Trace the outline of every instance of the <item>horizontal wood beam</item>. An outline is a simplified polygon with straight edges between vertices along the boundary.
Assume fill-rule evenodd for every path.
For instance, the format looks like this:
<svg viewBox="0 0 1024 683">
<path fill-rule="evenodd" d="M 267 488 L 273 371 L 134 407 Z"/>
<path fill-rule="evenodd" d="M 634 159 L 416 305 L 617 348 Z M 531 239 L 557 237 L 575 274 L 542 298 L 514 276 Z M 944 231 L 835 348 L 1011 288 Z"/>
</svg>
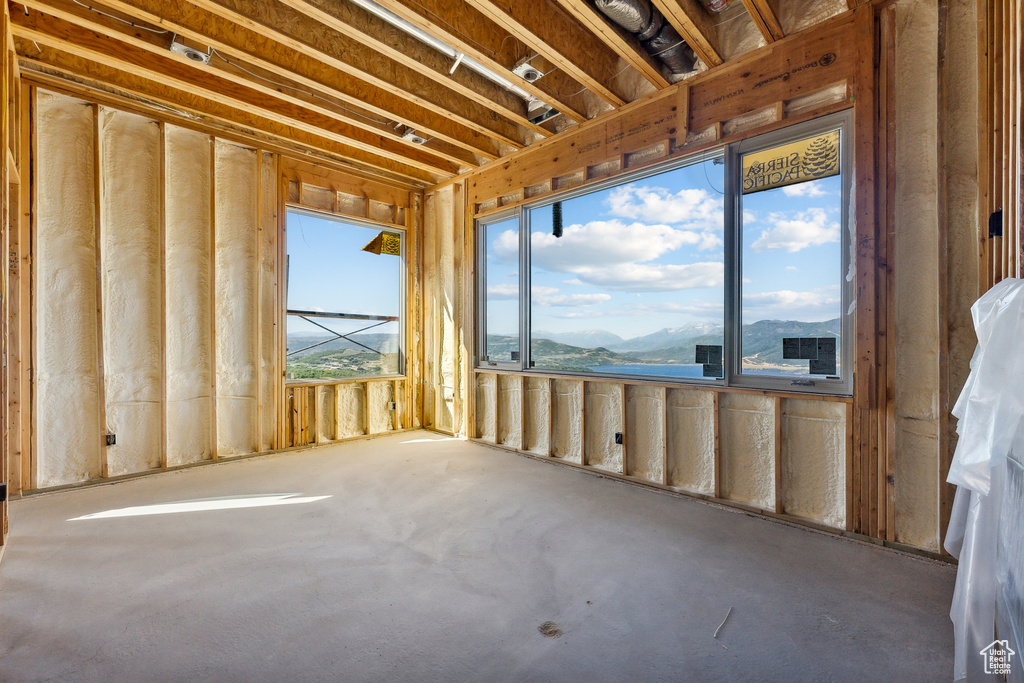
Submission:
<svg viewBox="0 0 1024 683">
<path fill-rule="evenodd" d="M 614 107 L 622 106 L 626 101 L 612 89 L 612 83 L 621 71 L 616 54 L 609 50 L 607 45 L 568 14 L 554 0 L 467 0 L 478 10 L 558 68 L 589 89 Z"/>
<path fill-rule="evenodd" d="M 721 64 L 723 60 L 718 44 L 717 31 L 709 14 L 697 0 L 653 0 L 654 4 L 705 64 L 709 68 Z"/>
<path fill-rule="evenodd" d="M 544 137 L 551 135 L 546 130 L 528 121 L 523 98 L 468 68 L 453 68 L 456 61 L 354 4 L 332 0 L 279 0 L 284 4 L 342 34 L 351 36 L 369 48 L 402 65 L 420 73 L 444 87 L 449 88 Z"/>
<path fill-rule="evenodd" d="M 194 67 L 188 59 L 168 51 L 166 56 L 157 55 L 37 11 L 27 15 L 16 14 L 12 27 L 15 36 L 109 66 L 147 77 L 161 84 L 185 90 L 284 122 L 294 127 L 353 147 L 367 153 L 366 159 L 385 160 L 389 157 L 398 158 L 406 165 L 442 175 L 452 175 L 458 171 L 458 166 L 422 150 L 411 150 L 388 139 L 354 127 L 338 132 L 342 127 L 337 121 L 286 101 L 272 101 L 259 91 Z"/>
<path fill-rule="evenodd" d="M 770 0 L 743 0 L 743 5 L 768 44 L 785 36 L 775 8 Z"/>
<path fill-rule="evenodd" d="M 412 143 L 403 139 L 387 121 L 360 116 L 342 103 L 320 94 L 309 92 L 275 74 L 260 74 L 252 64 L 234 64 L 218 52 L 211 59 L 208 65 L 185 60 L 178 60 L 194 69 L 215 72 L 220 76 L 239 83 L 277 99 L 281 99 L 311 110 L 338 121 L 341 125 L 338 132 L 351 130 L 372 143 L 380 135 L 408 148 Z M 25 6 L 161 56 L 169 56 L 170 33 L 162 34 L 136 28 L 68 0 L 25 0 Z M 464 168 L 476 167 L 480 163 L 475 153 L 443 140 L 437 140 L 417 149 L 429 148 L 431 152 Z M 490 160 L 496 156 L 484 156 Z"/>
<path fill-rule="evenodd" d="M 216 116 L 207 111 L 199 112 L 208 104 L 203 98 L 167 88 L 138 77 L 123 73 L 52 50 L 46 50 L 35 58 L 20 56 L 19 61 L 25 81 L 49 90 L 155 119 L 230 141 L 301 159 L 352 176 L 398 188 L 419 189 L 433 185 L 434 181 L 393 174 L 334 154 L 334 143 L 307 134 L 302 131 L 292 131 L 285 126 L 224 108 Z M 35 51 L 31 43 L 18 42 L 18 50 Z M 53 64 L 78 61 L 68 69 Z M 122 79 L 130 87 L 123 87 Z"/>
<path fill-rule="evenodd" d="M 286 140 L 293 142 L 303 155 L 322 153 L 325 157 L 350 163 L 353 167 L 380 177 L 399 181 L 405 185 L 432 185 L 445 176 L 415 168 L 395 159 L 371 155 L 338 142 L 291 126 L 275 118 L 263 116 L 247 108 L 232 107 L 221 100 L 198 94 L 192 89 L 164 85 L 142 75 L 93 61 L 17 35 L 15 41 L 21 63 L 49 75 L 63 76 L 71 82 L 77 81 L 88 88 L 111 91 L 155 104 L 155 108 L 178 116 L 178 120 L 198 122 L 207 121 L 263 139 L 275 139 L 280 146 Z"/>
<path fill-rule="evenodd" d="M 185 2 L 177 3 L 172 17 L 162 17 L 167 8 L 164 0 L 102 0 L 107 7 L 131 20 L 165 28 L 198 45 L 210 47 L 226 56 L 252 65 L 278 77 L 291 80 L 317 93 L 336 99 L 350 107 L 356 118 L 373 123 L 379 119 L 400 123 L 488 158 L 501 154 L 496 140 L 460 122 L 448 112 L 441 114 L 370 83 L 349 77 L 336 69 L 280 43 Z"/>
<path fill-rule="evenodd" d="M 571 13 L 580 23 L 601 40 L 633 68 L 646 78 L 656 88 L 660 89 L 670 86 L 669 82 L 662 74 L 661 69 L 656 59 L 651 57 L 636 38 L 610 21 L 590 3 L 586 0 L 557 0 L 565 10 Z"/>
<path fill-rule="evenodd" d="M 468 3 L 445 0 L 420 0 L 407 4 L 401 0 L 376 0 L 382 6 L 419 28 L 470 57 L 485 67 L 504 77 L 535 97 L 554 107 L 570 119 L 579 122 L 588 120 L 585 103 L 580 96 L 581 85 L 568 76 L 556 71 L 531 84 L 510 72 L 520 58 L 530 55 L 530 48 Z"/>
<path fill-rule="evenodd" d="M 338 32 L 274 0 L 188 0 L 194 5 L 208 12 L 287 46 L 346 74 L 381 88 L 443 116 L 447 116 L 481 133 L 516 148 L 521 148 L 527 144 L 520 126 L 461 94 L 441 86 L 425 76 L 372 51 L 353 37 Z"/>
</svg>

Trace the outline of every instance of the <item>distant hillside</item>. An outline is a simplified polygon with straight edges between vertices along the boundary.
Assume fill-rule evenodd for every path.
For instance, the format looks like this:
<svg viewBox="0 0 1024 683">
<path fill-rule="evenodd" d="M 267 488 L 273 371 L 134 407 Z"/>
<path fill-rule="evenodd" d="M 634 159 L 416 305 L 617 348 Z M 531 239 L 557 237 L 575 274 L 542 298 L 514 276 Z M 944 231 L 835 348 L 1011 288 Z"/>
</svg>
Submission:
<svg viewBox="0 0 1024 683">
<path fill-rule="evenodd" d="M 616 345 L 621 344 L 625 341 L 620 336 L 605 330 L 592 330 L 556 333 L 557 332 L 539 331 L 535 330 L 533 334 L 534 338 L 545 339 L 562 344 L 586 348 L 592 348 L 603 347 L 611 350 Z"/>
<path fill-rule="evenodd" d="M 681 327 L 671 328 L 665 328 L 656 332 L 615 343 L 607 346 L 611 350 L 622 352 L 632 352 L 651 351 L 685 345 L 692 339 L 703 336 L 717 334 L 720 338 L 723 328 L 721 324 L 703 322 L 689 324 Z"/>
<path fill-rule="evenodd" d="M 308 350 L 296 354 L 291 358 L 297 358 L 326 351 L 351 350 L 357 350 L 366 351 L 359 346 L 342 339 L 333 339 L 326 334 L 320 335 L 305 333 L 301 334 L 290 334 L 287 338 L 287 345 L 289 352 L 316 344 L 320 345 Z M 384 352 L 397 350 L 398 335 L 383 333 L 364 333 L 350 336 L 356 341 L 375 350 Z M 327 343 L 319 344 L 326 341 Z"/>
<path fill-rule="evenodd" d="M 538 368 L 585 372 L 594 366 L 603 365 L 629 364 L 638 362 L 637 357 L 613 352 L 602 347 L 592 348 L 584 348 L 560 343 L 546 339 L 534 338 L 532 346 L 533 359 Z M 519 348 L 518 338 L 495 335 L 488 335 L 488 353 L 491 360 L 510 359 L 510 352 Z"/>
</svg>

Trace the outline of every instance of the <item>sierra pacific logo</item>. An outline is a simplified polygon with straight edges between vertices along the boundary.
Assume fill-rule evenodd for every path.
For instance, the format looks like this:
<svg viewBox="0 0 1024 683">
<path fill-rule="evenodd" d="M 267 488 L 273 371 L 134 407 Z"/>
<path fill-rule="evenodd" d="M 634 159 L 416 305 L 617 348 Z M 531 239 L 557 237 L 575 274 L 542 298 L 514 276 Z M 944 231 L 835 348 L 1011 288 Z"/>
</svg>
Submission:
<svg viewBox="0 0 1024 683">
<path fill-rule="evenodd" d="M 822 177 L 838 167 L 839 151 L 837 146 L 830 137 L 820 137 L 815 139 L 809 144 L 803 157 L 802 170 L 805 175 L 815 178 Z"/>
</svg>

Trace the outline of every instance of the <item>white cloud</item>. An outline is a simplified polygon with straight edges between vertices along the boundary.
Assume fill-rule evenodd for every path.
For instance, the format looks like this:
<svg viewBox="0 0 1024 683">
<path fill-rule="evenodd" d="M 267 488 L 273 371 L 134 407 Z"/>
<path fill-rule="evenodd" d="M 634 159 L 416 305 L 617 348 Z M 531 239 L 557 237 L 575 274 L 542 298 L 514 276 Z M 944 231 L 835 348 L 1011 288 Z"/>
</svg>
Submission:
<svg viewBox="0 0 1024 683">
<path fill-rule="evenodd" d="M 781 191 L 788 197 L 816 197 L 828 194 L 821 186 L 820 181 L 810 181 L 792 185 L 784 186 Z"/>
<path fill-rule="evenodd" d="M 687 289 L 717 287 L 724 283 L 724 265 L 720 262 L 703 262 L 679 265 L 669 264 L 647 264 L 634 262 L 607 266 L 598 268 L 588 267 L 580 267 L 573 270 L 580 278 L 590 284 L 610 289 L 625 291 L 669 291 Z"/>
<path fill-rule="evenodd" d="M 519 234 L 517 230 L 507 230 L 499 234 L 495 241 L 491 253 L 496 257 L 499 262 L 508 263 L 513 263 L 518 261 L 519 257 Z"/>
<path fill-rule="evenodd" d="M 603 293 L 585 294 L 559 294 L 555 295 L 549 294 L 537 295 L 535 289 L 532 301 L 535 305 L 546 307 L 565 307 L 590 306 L 602 303 L 611 299 L 611 295 Z"/>
<path fill-rule="evenodd" d="M 797 212 L 795 218 L 787 218 L 787 214 L 783 212 L 772 213 L 769 217 L 770 228 L 761 232 L 760 236 L 750 247 L 757 252 L 780 249 L 793 253 L 808 247 L 839 241 L 840 233 L 840 226 L 838 222 L 828 220 L 825 210 L 818 208 L 812 208 L 805 211 Z"/>
<path fill-rule="evenodd" d="M 841 316 L 841 299 L 839 293 L 829 287 L 821 290 L 805 291 L 782 290 L 747 294 L 743 295 L 744 322 L 748 324 L 758 320 L 783 320 L 822 321 Z"/>
<path fill-rule="evenodd" d="M 795 266 L 787 266 L 786 265 L 785 270 L 790 271 L 798 271 L 798 268 Z"/>
<path fill-rule="evenodd" d="M 674 193 L 662 188 L 628 184 L 611 190 L 607 201 L 610 215 L 650 222 L 677 224 L 685 224 L 690 228 L 722 231 L 724 217 L 722 197 L 712 196 L 706 189 L 684 189 Z"/>
<path fill-rule="evenodd" d="M 493 300 L 501 300 L 518 299 L 519 295 L 519 289 L 518 284 L 499 284 L 495 285 L 488 285 L 487 289 L 488 299 Z"/>
</svg>

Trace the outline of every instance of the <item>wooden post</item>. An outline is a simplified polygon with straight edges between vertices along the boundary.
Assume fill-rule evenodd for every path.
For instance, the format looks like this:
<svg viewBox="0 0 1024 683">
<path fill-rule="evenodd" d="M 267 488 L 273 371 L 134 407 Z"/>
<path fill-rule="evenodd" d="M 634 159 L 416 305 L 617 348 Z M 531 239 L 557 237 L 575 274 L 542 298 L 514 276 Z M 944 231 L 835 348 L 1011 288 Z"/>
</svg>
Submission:
<svg viewBox="0 0 1024 683">
<path fill-rule="evenodd" d="M 774 482 L 774 511 L 777 513 L 782 513 L 784 509 L 782 496 L 783 492 L 782 487 L 783 478 L 782 463 L 782 398 L 777 395 L 774 399 L 774 469 L 775 473 Z"/>
<path fill-rule="evenodd" d="M 721 499 L 723 494 L 722 479 L 721 438 L 720 431 L 720 392 L 716 391 L 713 394 L 713 421 L 714 443 L 714 497 Z"/>
<path fill-rule="evenodd" d="M 160 375 L 161 393 L 161 447 L 160 468 L 166 468 L 168 463 L 168 400 L 167 359 L 167 273 L 166 250 L 166 175 L 165 123 L 159 121 L 159 208 L 160 216 L 158 246 L 160 266 L 160 347 L 161 369 Z"/>
<path fill-rule="evenodd" d="M 667 387 L 662 386 L 660 391 L 661 395 L 662 415 L 661 429 L 662 443 L 662 462 L 663 466 L 662 479 L 662 485 L 668 486 L 670 482 L 669 472 L 668 423 L 669 418 L 668 391 Z"/>
<path fill-rule="evenodd" d="M 100 148 L 99 105 L 93 103 L 93 149 L 95 257 L 97 360 L 98 375 L 97 390 L 97 417 L 99 429 L 99 441 L 101 460 L 101 476 L 106 478 L 108 474 L 106 436 L 107 430 L 105 396 L 104 349 L 103 338 L 103 295 L 104 285 L 102 256 L 101 203 L 102 181 L 100 170 Z"/>
<path fill-rule="evenodd" d="M 210 259 L 210 325 L 211 329 L 210 346 L 211 424 L 211 460 L 218 460 L 219 441 L 217 421 L 218 411 L 217 407 L 218 399 L 216 358 L 217 358 L 217 322 L 216 235 L 217 231 L 216 220 L 216 138 L 210 136 L 210 143 Z"/>
</svg>

